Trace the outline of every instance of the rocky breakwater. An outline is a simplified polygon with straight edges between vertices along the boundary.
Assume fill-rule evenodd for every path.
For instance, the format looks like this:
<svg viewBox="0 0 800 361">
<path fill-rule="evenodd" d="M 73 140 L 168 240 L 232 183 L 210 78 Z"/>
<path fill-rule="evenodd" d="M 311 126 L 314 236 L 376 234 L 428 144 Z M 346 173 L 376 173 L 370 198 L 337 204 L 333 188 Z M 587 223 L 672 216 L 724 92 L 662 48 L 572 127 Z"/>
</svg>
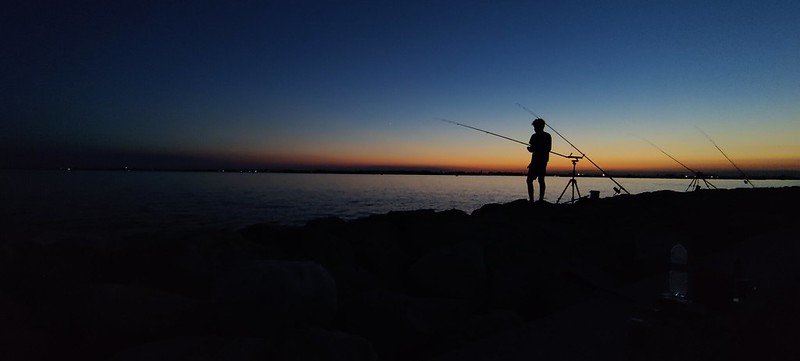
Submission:
<svg viewBox="0 0 800 361">
<path fill-rule="evenodd" d="M 680 241 L 697 260 L 776 229 L 787 230 L 798 218 L 798 208 L 778 206 L 800 200 L 800 188 L 715 190 L 681 193 L 667 191 L 583 201 L 573 205 L 531 204 L 524 200 L 484 206 L 470 214 L 457 210 L 392 212 L 349 221 L 333 218 L 317 219 L 303 226 L 259 224 L 236 231 L 205 231 L 110 237 L 59 235 L 3 240 L 0 256 L 0 306 L 4 359 L 47 359 L 77 357 L 86 360 L 158 360 L 162 359 L 225 360 L 283 359 L 288 360 L 396 360 L 437 358 L 481 340 L 511 334 L 542 318 L 606 292 L 669 270 L 669 249 Z M 728 294 L 723 290 L 696 294 L 707 304 Z"/>
</svg>

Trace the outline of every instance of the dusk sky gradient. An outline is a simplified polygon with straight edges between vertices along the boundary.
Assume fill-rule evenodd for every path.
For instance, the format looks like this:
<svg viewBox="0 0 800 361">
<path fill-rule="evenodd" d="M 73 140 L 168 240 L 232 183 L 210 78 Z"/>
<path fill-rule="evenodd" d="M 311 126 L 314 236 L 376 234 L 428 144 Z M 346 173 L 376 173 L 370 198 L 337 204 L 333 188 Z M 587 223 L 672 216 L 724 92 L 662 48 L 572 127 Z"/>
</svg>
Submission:
<svg viewBox="0 0 800 361">
<path fill-rule="evenodd" d="M 684 169 L 646 141 L 652 142 L 688 166 L 703 171 L 732 170 L 732 166 L 703 134 L 703 130 L 744 170 L 800 171 L 800 5 L 799 1 L 328 1 L 68 1 L 58 2 L 16 1 L 5 9 L 0 26 L 3 36 L 0 141 L 0 167 L 275 168 L 394 168 L 524 172 L 530 156 L 522 145 L 437 120 L 442 117 L 525 141 L 530 137 L 532 117 L 516 104 L 526 105 L 607 171 Z M 554 133 L 553 150 L 562 153 L 577 152 Z M 562 170 L 572 166 L 567 159 L 552 157 L 549 169 Z M 588 162 L 578 167 L 593 170 Z"/>
</svg>

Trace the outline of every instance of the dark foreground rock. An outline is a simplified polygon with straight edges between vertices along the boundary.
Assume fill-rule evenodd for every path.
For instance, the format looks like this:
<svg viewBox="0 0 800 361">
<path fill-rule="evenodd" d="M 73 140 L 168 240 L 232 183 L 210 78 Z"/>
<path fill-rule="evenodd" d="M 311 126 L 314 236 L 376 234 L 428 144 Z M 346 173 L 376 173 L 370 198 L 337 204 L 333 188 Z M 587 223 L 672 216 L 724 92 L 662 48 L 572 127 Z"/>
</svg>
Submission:
<svg viewBox="0 0 800 361">
<path fill-rule="evenodd" d="M 687 193 L 667 191 L 583 201 L 571 206 L 523 201 L 487 205 L 469 214 L 456 210 L 395 212 L 349 221 L 333 218 L 319 219 L 302 226 L 259 224 L 237 231 L 208 231 L 122 236 L 53 235 L 1 240 L 0 258 L 0 348 L 3 360 L 70 359 L 97 360 L 306 360 L 655 359 L 659 360 L 768 358 L 778 355 L 797 360 L 800 353 L 792 341 L 800 322 L 800 255 L 795 227 L 799 214 L 800 188 L 709 190 Z M 679 242 L 688 250 L 689 295 L 682 299 L 667 298 L 670 249 Z"/>
</svg>

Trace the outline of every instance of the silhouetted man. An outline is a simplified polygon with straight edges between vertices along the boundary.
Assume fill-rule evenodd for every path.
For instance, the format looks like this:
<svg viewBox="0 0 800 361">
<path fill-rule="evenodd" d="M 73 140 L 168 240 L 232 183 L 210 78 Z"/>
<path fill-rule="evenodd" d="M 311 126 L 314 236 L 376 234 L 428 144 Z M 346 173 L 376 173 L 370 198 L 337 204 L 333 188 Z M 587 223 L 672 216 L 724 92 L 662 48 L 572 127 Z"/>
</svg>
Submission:
<svg viewBox="0 0 800 361">
<path fill-rule="evenodd" d="M 528 173 L 526 181 L 529 199 L 532 203 L 534 201 L 533 194 L 533 181 L 538 178 L 539 188 L 539 201 L 543 201 L 545 190 L 545 179 L 546 167 L 549 160 L 549 154 L 551 149 L 552 141 L 550 134 L 544 131 L 545 121 L 540 118 L 536 118 L 532 123 L 535 132 L 530 138 L 528 150 L 531 154 L 531 161 L 528 167 Z"/>
</svg>

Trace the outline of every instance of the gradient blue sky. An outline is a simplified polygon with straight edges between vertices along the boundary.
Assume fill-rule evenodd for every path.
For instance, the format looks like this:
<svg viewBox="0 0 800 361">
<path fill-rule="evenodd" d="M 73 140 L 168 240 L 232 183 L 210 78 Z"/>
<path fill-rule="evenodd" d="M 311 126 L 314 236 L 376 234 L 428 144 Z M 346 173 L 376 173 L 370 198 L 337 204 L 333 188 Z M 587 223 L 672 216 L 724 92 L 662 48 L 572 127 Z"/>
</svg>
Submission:
<svg viewBox="0 0 800 361">
<path fill-rule="evenodd" d="M 642 139 L 651 141 L 688 166 L 700 170 L 731 170 L 731 165 L 701 132 L 708 134 L 742 169 L 800 170 L 800 1 L 325 1 L 111 1 L 17 2 L 2 14 L 2 121 L 0 125 L 0 167 L 295 167 L 401 167 L 435 169 L 524 171 L 530 154 L 520 145 L 436 120 L 443 117 L 526 141 L 531 134 L 531 116 L 515 104 L 528 106 L 606 170 L 652 169 L 663 170 L 684 169 Z M 576 151 L 554 133 L 554 150 L 565 154 Z M 565 169 L 571 165 L 566 159 L 552 159 L 551 169 Z"/>
</svg>

